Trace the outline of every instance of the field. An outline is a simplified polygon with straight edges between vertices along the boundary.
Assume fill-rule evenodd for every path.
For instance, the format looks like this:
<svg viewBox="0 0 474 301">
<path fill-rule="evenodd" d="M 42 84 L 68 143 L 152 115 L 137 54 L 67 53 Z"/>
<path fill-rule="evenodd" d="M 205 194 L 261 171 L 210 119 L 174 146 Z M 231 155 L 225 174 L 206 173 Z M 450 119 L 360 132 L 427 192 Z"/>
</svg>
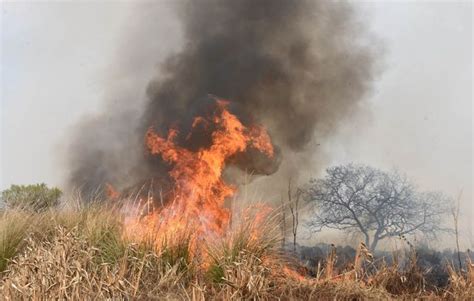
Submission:
<svg viewBox="0 0 474 301">
<path fill-rule="evenodd" d="M 343 271 L 336 272 L 334 265 L 336 254 L 330 252 L 322 264 L 316 267 L 317 275 L 312 275 L 294 258 L 282 251 L 277 215 L 269 214 L 264 221 L 255 216 L 243 219 L 221 239 L 209 242 L 192 242 L 191 235 L 183 233 L 160 242 L 124 234 L 125 211 L 105 205 L 82 205 L 78 201 L 76 206 L 37 213 L 20 210 L 3 210 L 0 219 L 0 264 L 1 274 L 0 293 L 5 300 L 99 299 L 176 300 L 256 300 L 298 300 L 347 300 L 450 299 L 474 299 L 474 266 L 468 261 L 466 271 L 460 272 L 448 265 L 449 282 L 446 287 L 436 289 L 428 286 L 415 258 L 402 268 L 397 263 L 372 265 L 367 268 L 372 255 L 361 244 L 352 263 Z M 195 251 L 195 243 L 200 244 L 199 252 Z"/>
</svg>

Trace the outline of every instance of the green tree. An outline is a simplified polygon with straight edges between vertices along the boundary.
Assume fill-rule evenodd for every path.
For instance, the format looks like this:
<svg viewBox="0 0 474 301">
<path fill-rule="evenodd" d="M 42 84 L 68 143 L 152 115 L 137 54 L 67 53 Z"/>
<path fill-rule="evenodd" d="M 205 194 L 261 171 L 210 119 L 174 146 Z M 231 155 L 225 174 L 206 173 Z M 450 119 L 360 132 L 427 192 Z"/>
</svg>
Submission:
<svg viewBox="0 0 474 301">
<path fill-rule="evenodd" d="M 60 189 L 54 187 L 49 189 L 46 184 L 42 183 L 41 184 L 29 185 L 11 185 L 10 188 L 1 192 L 1 199 L 8 208 L 20 208 L 25 210 L 42 211 L 48 208 L 53 207 L 58 205 L 62 193 Z"/>
</svg>

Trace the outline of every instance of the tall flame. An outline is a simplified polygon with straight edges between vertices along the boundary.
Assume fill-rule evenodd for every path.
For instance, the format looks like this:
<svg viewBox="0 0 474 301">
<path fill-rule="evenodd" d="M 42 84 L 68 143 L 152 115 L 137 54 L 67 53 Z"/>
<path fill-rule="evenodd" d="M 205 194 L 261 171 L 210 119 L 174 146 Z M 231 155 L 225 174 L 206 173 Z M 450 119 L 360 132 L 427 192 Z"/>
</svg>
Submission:
<svg viewBox="0 0 474 301">
<path fill-rule="evenodd" d="M 196 117 L 191 127 L 195 128 L 199 123 L 211 123 L 216 127 L 211 136 L 211 145 L 193 152 L 176 144 L 175 139 L 179 133 L 177 129 L 170 129 L 166 138 L 161 137 L 151 127 L 147 132 L 145 138 L 146 145 L 151 155 L 158 155 L 173 167 L 169 173 L 174 185 L 173 199 L 167 201 L 164 207 L 157 210 L 132 224 L 139 227 L 128 227 L 134 233 L 153 230 L 156 239 L 165 239 L 188 229 L 193 229 L 193 239 L 202 239 L 207 236 L 221 235 L 229 225 L 230 217 L 230 212 L 224 205 L 224 200 L 235 193 L 235 187 L 223 181 L 222 174 L 226 164 L 231 157 L 252 147 L 270 157 L 274 156 L 274 150 L 267 132 L 259 126 L 245 127 L 236 116 L 228 111 L 228 101 L 222 100 L 217 100 L 216 109 L 211 117 Z"/>
</svg>

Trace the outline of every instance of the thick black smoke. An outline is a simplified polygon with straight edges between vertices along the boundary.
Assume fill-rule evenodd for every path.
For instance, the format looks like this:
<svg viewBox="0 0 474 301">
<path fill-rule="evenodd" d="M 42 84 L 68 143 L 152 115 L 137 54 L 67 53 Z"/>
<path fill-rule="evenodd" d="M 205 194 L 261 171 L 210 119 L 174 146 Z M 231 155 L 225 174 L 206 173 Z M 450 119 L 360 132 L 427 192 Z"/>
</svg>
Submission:
<svg viewBox="0 0 474 301">
<path fill-rule="evenodd" d="M 263 124 L 280 150 L 282 159 L 300 156 L 299 162 L 309 161 L 313 151 L 307 147 L 317 139 L 318 143 L 335 131 L 340 123 L 362 106 L 362 101 L 370 87 L 374 71 L 373 52 L 368 44 L 370 36 L 349 4 L 326 1 L 238 0 L 206 0 L 180 2 L 175 9 L 183 27 L 184 42 L 180 51 L 170 56 L 161 66 L 157 77 L 149 84 L 141 118 L 127 118 L 127 109 L 116 110 L 111 104 L 106 112 L 107 121 L 84 122 L 75 138 L 69 159 L 71 171 L 70 184 L 89 192 L 108 182 L 123 186 L 161 175 L 166 168 L 159 158 L 151 158 L 142 152 L 144 132 L 151 126 L 164 135 L 171 126 L 179 126 L 185 133 L 194 115 L 209 108 L 210 99 L 207 95 L 212 94 L 232 101 L 231 110 L 246 122 L 255 122 Z M 250 168 L 248 162 L 256 162 L 256 172 L 268 173 L 276 168 L 261 167 L 253 157 L 246 153 L 247 159 L 236 158 L 236 162 L 247 162 L 240 167 Z M 143 44 L 152 39 L 166 40 L 166 36 L 143 36 Z M 134 100 L 130 98 L 129 107 L 136 109 Z M 200 147 L 200 143 L 187 147 Z"/>
</svg>

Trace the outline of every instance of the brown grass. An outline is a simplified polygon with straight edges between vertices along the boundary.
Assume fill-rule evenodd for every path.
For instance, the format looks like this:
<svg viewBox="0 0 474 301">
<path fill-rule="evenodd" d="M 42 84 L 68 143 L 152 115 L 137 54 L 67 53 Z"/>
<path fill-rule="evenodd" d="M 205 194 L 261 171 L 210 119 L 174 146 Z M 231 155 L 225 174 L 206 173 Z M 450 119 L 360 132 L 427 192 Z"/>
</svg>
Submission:
<svg viewBox="0 0 474 301">
<path fill-rule="evenodd" d="M 423 272 L 416 267 L 415 253 L 403 270 L 396 261 L 392 265 L 379 264 L 376 270 L 367 268 L 368 264 L 372 267 L 373 256 L 362 243 L 359 247 L 353 265 L 342 272 L 335 269 L 336 254 L 335 250 L 329 253 L 326 263 L 318 267 L 318 277 L 308 277 L 296 262 L 281 252 L 277 218 L 273 216 L 265 217 L 265 223 L 255 224 L 256 219 L 246 218 L 221 240 L 207 243 L 208 264 L 202 264 L 202 260 L 189 258 L 189 242 L 184 239 L 181 243 L 164 246 L 158 252 L 151 243 L 130 241 L 123 236 L 122 217 L 118 210 L 102 206 L 87 207 L 38 213 L 27 213 L 19 210 L 3 212 L 0 219 L 0 267 L 2 271 L 0 283 L 0 294 L 4 300 L 49 300 L 53 299 L 72 300 L 110 299 L 117 300 L 287 300 L 350 300 L 445 299 L 467 300 L 474 299 L 474 265 L 468 261 L 466 271 L 460 271 L 450 267 L 450 285 L 438 291 L 428 290 L 424 284 Z"/>
</svg>

